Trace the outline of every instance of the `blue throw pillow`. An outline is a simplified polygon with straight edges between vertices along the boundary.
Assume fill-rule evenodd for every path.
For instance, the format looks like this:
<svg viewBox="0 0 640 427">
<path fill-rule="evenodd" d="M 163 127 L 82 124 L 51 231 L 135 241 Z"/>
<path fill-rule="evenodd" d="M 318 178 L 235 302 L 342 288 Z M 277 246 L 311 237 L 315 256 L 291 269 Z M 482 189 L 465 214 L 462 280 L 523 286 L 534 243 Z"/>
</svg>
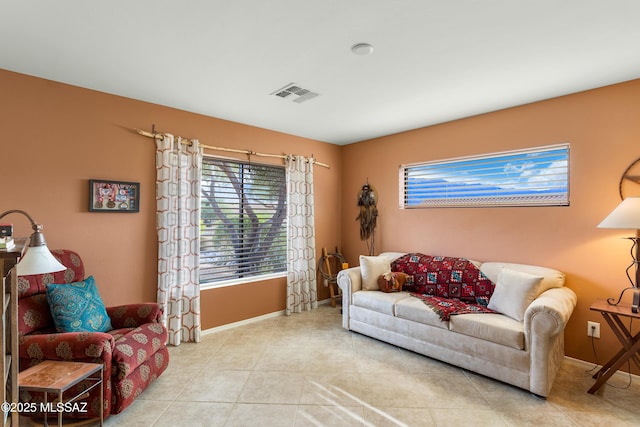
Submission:
<svg viewBox="0 0 640 427">
<path fill-rule="evenodd" d="M 106 332 L 112 329 L 111 322 L 92 275 L 82 281 L 65 284 L 49 284 L 46 289 L 47 298 L 56 328 L 59 332 Z"/>
</svg>

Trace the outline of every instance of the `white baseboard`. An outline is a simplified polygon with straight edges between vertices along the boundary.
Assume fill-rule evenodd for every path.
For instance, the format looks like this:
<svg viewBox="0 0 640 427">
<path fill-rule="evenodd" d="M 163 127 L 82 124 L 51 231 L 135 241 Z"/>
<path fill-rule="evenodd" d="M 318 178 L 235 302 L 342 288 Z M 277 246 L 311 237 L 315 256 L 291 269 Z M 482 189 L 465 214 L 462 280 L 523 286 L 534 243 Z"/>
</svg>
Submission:
<svg viewBox="0 0 640 427">
<path fill-rule="evenodd" d="M 596 365 L 595 363 L 573 358 L 565 355 L 565 359 L 573 363 L 582 365 L 585 367 L 585 371 L 592 369 L 594 373 L 603 365 Z M 630 374 L 629 372 L 618 370 L 612 376 L 621 376 L 627 378 L 630 376 L 632 377 L 633 381 L 640 381 L 640 376 L 634 374 Z M 592 368 L 597 367 L 597 370 Z"/>
<path fill-rule="evenodd" d="M 226 330 L 253 323 L 263 320 L 276 317 L 282 316 L 286 313 L 283 309 L 282 311 L 275 312 L 247 319 L 241 321 L 235 322 L 204 330 L 201 333 L 201 335 L 205 335 Z"/>
<path fill-rule="evenodd" d="M 201 336 L 230 329 L 249 324 L 259 321 L 267 319 L 286 315 L 284 309 L 282 311 L 274 312 L 240 321 L 211 328 L 201 331 Z M 325 305 L 330 304 L 331 300 L 330 298 L 324 300 L 318 301 L 318 305 Z"/>
</svg>

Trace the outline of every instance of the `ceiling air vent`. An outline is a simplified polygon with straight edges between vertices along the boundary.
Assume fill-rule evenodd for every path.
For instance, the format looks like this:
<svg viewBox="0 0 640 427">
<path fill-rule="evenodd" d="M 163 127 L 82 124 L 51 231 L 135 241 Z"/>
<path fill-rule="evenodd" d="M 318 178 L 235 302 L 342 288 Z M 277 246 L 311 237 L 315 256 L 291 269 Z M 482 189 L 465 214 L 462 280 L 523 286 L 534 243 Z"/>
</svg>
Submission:
<svg viewBox="0 0 640 427">
<path fill-rule="evenodd" d="M 315 97 L 319 96 L 319 94 L 304 88 L 294 83 L 291 83 L 276 91 L 270 94 L 281 98 L 290 100 L 296 103 L 302 103 Z"/>
</svg>

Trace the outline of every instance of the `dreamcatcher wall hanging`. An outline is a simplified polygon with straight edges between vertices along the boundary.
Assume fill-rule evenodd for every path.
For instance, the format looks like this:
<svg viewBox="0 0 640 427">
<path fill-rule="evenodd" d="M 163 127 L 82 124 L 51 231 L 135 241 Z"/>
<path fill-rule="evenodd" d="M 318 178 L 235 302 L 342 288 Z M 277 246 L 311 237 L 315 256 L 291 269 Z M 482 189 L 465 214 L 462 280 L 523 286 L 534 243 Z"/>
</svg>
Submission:
<svg viewBox="0 0 640 427">
<path fill-rule="evenodd" d="M 360 236 L 361 240 L 365 241 L 367 246 L 368 254 L 370 256 L 374 255 L 375 249 L 375 234 L 374 234 L 377 223 L 378 210 L 377 207 L 377 194 L 374 188 L 367 183 L 361 189 L 358 196 L 359 216 L 355 219 L 360 222 Z"/>
<path fill-rule="evenodd" d="M 621 200 L 623 200 L 628 197 L 640 197 L 640 157 L 632 163 L 629 166 L 623 173 L 619 183 L 619 192 Z"/>
</svg>

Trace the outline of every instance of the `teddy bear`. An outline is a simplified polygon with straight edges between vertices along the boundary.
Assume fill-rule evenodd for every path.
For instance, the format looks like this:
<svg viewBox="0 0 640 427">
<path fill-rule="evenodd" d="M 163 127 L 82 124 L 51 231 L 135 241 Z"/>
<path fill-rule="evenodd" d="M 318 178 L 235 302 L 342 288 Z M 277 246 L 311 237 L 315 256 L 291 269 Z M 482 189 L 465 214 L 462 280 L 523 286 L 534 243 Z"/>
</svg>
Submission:
<svg viewBox="0 0 640 427">
<path fill-rule="evenodd" d="M 388 273 L 381 274 L 378 279 L 378 284 L 381 291 L 387 293 L 394 292 L 398 292 L 402 291 L 403 285 L 406 283 L 408 276 L 406 273 L 398 272 L 386 272 Z"/>
</svg>

